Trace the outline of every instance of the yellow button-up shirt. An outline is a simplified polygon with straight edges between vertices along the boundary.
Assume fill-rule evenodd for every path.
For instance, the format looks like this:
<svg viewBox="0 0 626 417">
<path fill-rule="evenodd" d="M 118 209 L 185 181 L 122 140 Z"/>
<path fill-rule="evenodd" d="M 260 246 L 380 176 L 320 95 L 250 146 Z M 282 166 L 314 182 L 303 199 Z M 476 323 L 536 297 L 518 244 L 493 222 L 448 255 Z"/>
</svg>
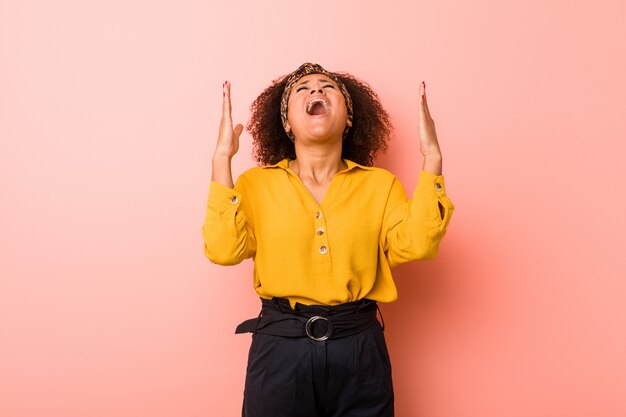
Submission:
<svg viewBox="0 0 626 417">
<path fill-rule="evenodd" d="M 233 189 L 211 180 L 205 220 L 202 229 L 205 256 L 215 264 L 234 265 L 247 258 L 254 258 L 254 288 L 261 298 L 283 297 L 292 303 L 334 305 L 366 298 L 384 302 L 396 301 L 397 291 L 391 273 L 391 267 L 410 261 L 435 258 L 455 207 L 446 194 L 443 176 L 421 170 L 412 198 L 408 200 L 403 187 L 395 175 L 382 168 L 364 166 L 344 158 L 348 167 L 334 176 L 321 204 L 317 203 L 295 172 L 288 167 L 288 158 L 275 164 L 251 168 L 239 176 Z"/>
</svg>

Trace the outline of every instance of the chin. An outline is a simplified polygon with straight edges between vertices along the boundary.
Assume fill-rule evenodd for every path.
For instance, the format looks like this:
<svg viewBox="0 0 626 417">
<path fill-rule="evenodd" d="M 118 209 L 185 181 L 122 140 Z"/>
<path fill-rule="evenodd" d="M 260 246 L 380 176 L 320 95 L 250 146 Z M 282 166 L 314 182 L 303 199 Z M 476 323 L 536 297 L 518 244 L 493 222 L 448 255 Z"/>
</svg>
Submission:
<svg viewBox="0 0 626 417">
<path fill-rule="evenodd" d="M 307 131 L 308 136 L 316 138 L 320 138 L 330 139 L 334 137 L 341 138 L 343 130 L 334 130 L 326 128 L 322 128 L 316 129 L 314 128 Z"/>
<path fill-rule="evenodd" d="M 312 135 L 311 140 L 315 142 L 326 143 L 338 142 L 341 143 L 342 141 L 341 135 L 320 135 L 318 136 L 313 136 Z"/>
</svg>

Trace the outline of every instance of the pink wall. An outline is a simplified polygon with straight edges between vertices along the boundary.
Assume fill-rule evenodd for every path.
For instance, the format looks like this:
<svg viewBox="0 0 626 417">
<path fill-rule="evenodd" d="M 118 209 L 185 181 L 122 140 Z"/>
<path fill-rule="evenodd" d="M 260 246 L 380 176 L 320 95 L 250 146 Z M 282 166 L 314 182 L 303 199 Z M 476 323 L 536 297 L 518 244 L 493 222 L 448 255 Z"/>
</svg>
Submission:
<svg viewBox="0 0 626 417">
<path fill-rule="evenodd" d="M 457 208 L 437 260 L 401 266 L 395 271 L 401 299 L 383 307 L 394 370 L 398 416 L 457 417 L 614 417 L 626 415 L 626 286 L 623 273 L 624 223 L 626 55 L 623 27 L 624 2 L 539 1 L 415 2 L 367 3 L 359 1 L 308 2 L 204 1 L 22 1 L 0 2 L 0 415 L 4 417 L 237 416 L 240 411 L 249 335 L 233 335 L 235 325 L 258 312 L 258 301 L 251 288 L 251 261 L 230 268 L 215 266 L 203 257 L 201 229 L 210 178 L 210 163 L 219 124 L 222 81 L 232 81 L 235 121 L 246 123 L 250 103 L 271 80 L 310 60 L 335 71 L 349 71 L 373 85 L 397 126 L 392 147 L 377 163 L 395 173 L 411 191 L 421 164 L 417 140 L 417 84 L 425 79 L 442 149 L 447 190 Z M 244 132 L 234 174 L 252 166 L 250 136 Z"/>
</svg>

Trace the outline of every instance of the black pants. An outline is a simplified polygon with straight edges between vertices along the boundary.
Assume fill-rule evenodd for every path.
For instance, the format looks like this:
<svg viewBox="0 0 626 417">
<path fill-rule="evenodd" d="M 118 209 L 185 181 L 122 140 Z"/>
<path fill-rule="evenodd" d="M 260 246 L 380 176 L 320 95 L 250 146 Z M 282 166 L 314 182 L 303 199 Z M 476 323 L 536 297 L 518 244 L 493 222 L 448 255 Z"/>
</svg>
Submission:
<svg viewBox="0 0 626 417">
<path fill-rule="evenodd" d="M 391 374 L 391 365 L 382 327 L 377 323 L 356 334 L 339 338 L 316 341 L 308 337 L 287 337 L 261 333 L 253 334 L 248 359 L 242 415 L 248 417 L 392 417 L 394 413 L 394 398 Z"/>
</svg>

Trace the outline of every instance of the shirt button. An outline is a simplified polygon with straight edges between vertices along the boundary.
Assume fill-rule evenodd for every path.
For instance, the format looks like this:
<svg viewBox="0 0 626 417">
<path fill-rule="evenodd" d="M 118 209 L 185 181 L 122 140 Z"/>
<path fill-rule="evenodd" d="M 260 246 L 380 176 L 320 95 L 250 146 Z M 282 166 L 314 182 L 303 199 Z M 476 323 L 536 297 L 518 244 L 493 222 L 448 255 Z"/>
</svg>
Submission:
<svg viewBox="0 0 626 417">
<path fill-rule="evenodd" d="M 234 195 L 230 197 L 230 202 L 233 204 L 237 204 L 238 202 L 238 197 Z"/>
<path fill-rule="evenodd" d="M 323 235 L 324 233 L 324 229 L 323 227 L 319 227 L 316 231 L 316 234 L 319 235 Z"/>
<path fill-rule="evenodd" d="M 317 211 L 315 215 L 316 219 L 320 219 L 322 217 L 322 213 L 321 211 Z"/>
<path fill-rule="evenodd" d="M 319 252 L 322 254 L 326 254 L 328 250 L 326 246 L 322 246 L 319 248 Z"/>
<path fill-rule="evenodd" d="M 442 188 L 440 184 L 439 183 L 435 183 L 435 188 L 437 192 L 440 192 Z"/>
</svg>

